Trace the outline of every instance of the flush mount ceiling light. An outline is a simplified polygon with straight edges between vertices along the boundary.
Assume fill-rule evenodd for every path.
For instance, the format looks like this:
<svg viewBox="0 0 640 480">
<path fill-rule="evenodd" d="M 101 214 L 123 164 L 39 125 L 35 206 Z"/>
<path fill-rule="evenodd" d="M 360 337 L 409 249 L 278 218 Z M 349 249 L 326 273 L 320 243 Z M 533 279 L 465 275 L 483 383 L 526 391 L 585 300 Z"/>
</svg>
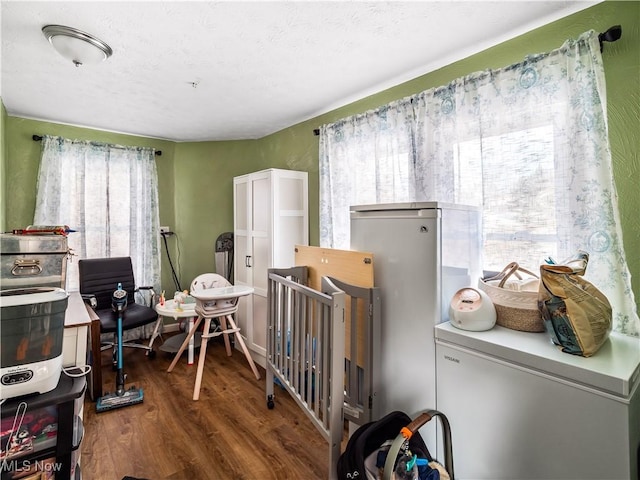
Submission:
<svg viewBox="0 0 640 480">
<path fill-rule="evenodd" d="M 42 28 L 43 34 L 56 50 L 59 53 L 65 58 L 73 62 L 76 67 L 87 64 L 96 64 L 101 62 L 111 56 L 113 52 L 109 45 L 97 38 L 89 34 L 74 28 L 60 25 L 47 25 Z"/>
</svg>

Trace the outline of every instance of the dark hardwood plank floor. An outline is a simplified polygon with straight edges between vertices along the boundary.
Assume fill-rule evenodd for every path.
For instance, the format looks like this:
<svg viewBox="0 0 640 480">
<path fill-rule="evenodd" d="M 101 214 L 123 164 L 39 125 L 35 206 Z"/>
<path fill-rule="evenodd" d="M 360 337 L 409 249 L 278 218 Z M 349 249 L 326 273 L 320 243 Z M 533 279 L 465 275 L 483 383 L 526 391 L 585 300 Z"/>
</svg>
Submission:
<svg viewBox="0 0 640 480">
<path fill-rule="evenodd" d="M 158 350 L 156 358 L 150 360 L 139 350 L 125 349 L 126 386 L 134 385 L 144 389 L 144 403 L 97 414 L 93 403 L 86 394 L 84 416 L 85 433 L 81 447 L 81 471 L 84 480 L 121 480 L 125 475 L 153 480 L 214 480 L 324 479 L 328 477 L 328 444 L 287 393 L 276 386 L 276 406 L 272 411 L 266 407 L 264 369 L 258 367 L 263 379 L 256 380 L 242 352 L 234 350 L 232 357 L 227 357 L 222 342 L 210 342 L 207 353 L 200 400 L 192 401 L 196 365 L 188 366 L 185 354 L 172 373 L 166 373 L 173 356 Z M 109 352 L 103 352 L 103 379 L 105 391 L 114 391 L 115 374 L 111 369 Z"/>
</svg>

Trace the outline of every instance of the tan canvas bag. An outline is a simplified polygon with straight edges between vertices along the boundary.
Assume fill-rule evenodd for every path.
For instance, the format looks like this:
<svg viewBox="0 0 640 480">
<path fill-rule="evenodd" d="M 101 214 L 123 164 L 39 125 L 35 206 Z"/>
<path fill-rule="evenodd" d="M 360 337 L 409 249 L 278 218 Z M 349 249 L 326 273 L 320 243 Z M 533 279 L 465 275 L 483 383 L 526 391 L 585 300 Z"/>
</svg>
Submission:
<svg viewBox="0 0 640 480">
<path fill-rule="evenodd" d="M 589 256 L 587 252 L 579 251 L 575 256 L 561 264 L 540 265 L 539 307 L 546 329 L 555 344 L 561 346 L 564 352 L 588 357 L 596 353 L 608 338 L 612 327 L 612 310 L 608 299 L 592 284 L 583 278 L 587 265 Z"/>
</svg>

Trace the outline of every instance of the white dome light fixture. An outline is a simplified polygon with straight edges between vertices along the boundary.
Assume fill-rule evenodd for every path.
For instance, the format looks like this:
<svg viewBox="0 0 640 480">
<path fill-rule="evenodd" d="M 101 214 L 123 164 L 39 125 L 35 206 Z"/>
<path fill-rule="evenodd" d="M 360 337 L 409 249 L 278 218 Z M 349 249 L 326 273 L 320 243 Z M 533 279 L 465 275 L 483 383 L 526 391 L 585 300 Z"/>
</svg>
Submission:
<svg viewBox="0 0 640 480">
<path fill-rule="evenodd" d="M 46 25 L 41 29 L 44 35 L 60 55 L 69 60 L 77 67 L 87 64 L 96 64 L 105 60 L 111 56 L 113 52 L 110 46 L 101 40 L 89 34 L 74 28 L 60 25 Z"/>
</svg>

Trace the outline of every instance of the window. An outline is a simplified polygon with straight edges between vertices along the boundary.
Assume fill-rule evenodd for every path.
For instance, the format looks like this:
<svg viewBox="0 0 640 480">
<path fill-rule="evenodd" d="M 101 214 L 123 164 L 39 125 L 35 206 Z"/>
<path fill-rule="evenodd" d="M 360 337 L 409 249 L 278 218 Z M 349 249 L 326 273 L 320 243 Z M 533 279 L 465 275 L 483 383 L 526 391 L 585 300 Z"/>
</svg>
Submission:
<svg viewBox="0 0 640 480">
<path fill-rule="evenodd" d="M 42 157 L 38 179 L 38 186 L 34 224 L 49 225 L 68 225 L 77 232 L 69 235 L 68 243 L 74 255 L 68 264 L 67 289 L 78 290 L 77 259 L 128 256 L 132 258 L 134 273 L 138 285 L 152 286 L 160 290 L 160 247 L 157 178 L 154 151 L 150 149 L 74 141 L 58 137 L 44 136 Z"/>
<path fill-rule="evenodd" d="M 558 235 L 555 211 L 555 173 L 553 143 L 553 126 L 547 125 L 458 143 L 454 149 L 455 203 L 467 203 L 483 206 L 484 268 L 488 270 L 500 270 L 511 261 L 516 261 L 526 268 L 534 270 L 539 262 L 550 256 L 557 258 L 557 245 Z"/>
<path fill-rule="evenodd" d="M 548 256 L 559 262 L 581 250 L 589 252 L 589 265 L 585 277 L 607 296 L 614 310 L 613 330 L 638 336 L 640 325 L 621 239 L 607 128 L 605 79 L 597 33 L 590 31 L 550 52 L 527 56 L 522 62 L 499 69 L 472 73 L 449 83 L 320 128 L 320 244 L 324 247 L 349 249 L 349 206 L 361 203 L 378 203 L 434 201 L 481 206 L 483 213 L 484 270 L 501 270 L 513 260 L 534 272 Z"/>
</svg>

